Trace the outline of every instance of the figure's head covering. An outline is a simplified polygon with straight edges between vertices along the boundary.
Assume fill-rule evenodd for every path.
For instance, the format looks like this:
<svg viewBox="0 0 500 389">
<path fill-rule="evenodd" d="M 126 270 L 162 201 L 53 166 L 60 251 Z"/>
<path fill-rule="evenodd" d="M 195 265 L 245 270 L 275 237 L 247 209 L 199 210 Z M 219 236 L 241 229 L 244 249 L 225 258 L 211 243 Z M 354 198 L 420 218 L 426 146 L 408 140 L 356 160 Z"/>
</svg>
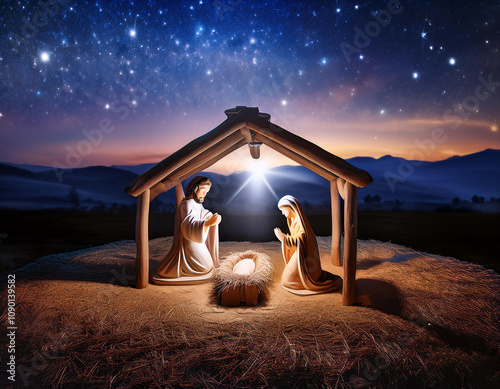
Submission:
<svg viewBox="0 0 500 389">
<path fill-rule="evenodd" d="M 295 221 L 299 221 L 306 235 L 301 235 L 299 243 L 300 254 L 299 254 L 302 259 L 299 263 L 299 272 L 302 283 L 309 289 L 314 288 L 314 281 L 310 282 L 313 280 L 317 280 L 322 271 L 321 267 L 318 244 L 317 243 L 316 237 L 302 208 L 297 199 L 290 195 L 286 195 L 279 200 L 278 204 L 278 208 L 288 206 L 296 213 Z M 292 221 L 287 218 L 288 227 L 290 228 Z"/>
<path fill-rule="evenodd" d="M 210 179 L 204 176 L 195 176 L 189 183 L 186 189 L 185 197 L 189 197 L 195 191 L 197 187 L 204 185 L 212 186 L 211 185 Z"/>
<path fill-rule="evenodd" d="M 278 204 L 278 208 L 286 206 L 291 207 L 295 214 L 297 218 L 299 218 L 301 226 L 305 230 L 307 234 L 313 234 L 312 228 L 309 224 L 308 220 L 300 204 L 297 199 L 290 195 L 285 195 L 279 200 Z"/>
</svg>

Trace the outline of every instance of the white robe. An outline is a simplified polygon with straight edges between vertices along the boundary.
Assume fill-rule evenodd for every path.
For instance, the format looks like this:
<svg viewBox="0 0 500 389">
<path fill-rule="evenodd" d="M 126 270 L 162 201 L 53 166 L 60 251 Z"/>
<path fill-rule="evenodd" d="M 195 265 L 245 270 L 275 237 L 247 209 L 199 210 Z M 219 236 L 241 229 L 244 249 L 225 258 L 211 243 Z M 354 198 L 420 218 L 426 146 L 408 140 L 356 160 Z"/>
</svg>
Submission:
<svg viewBox="0 0 500 389">
<path fill-rule="evenodd" d="M 174 234 L 174 239 L 171 249 L 158 266 L 157 276 L 161 278 L 171 278 L 204 276 L 211 272 L 214 266 L 218 266 L 219 259 L 218 246 L 218 225 L 212 226 L 205 231 L 204 225 L 206 220 L 212 216 L 211 212 L 207 210 L 200 204 L 191 199 L 184 198 L 178 206 L 175 217 Z"/>
</svg>

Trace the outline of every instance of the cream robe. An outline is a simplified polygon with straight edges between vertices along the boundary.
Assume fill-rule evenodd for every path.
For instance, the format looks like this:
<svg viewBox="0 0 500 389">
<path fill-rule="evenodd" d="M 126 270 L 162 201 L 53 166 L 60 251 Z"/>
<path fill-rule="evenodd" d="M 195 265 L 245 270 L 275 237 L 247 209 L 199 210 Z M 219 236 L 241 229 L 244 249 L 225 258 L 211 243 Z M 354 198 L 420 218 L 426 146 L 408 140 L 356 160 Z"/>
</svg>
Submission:
<svg viewBox="0 0 500 389">
<path fill-rule="evenodd" d="M 207 210 L 200 204 L 191 199 L 184 198 L 179 205 L 175 215 L 174 236 L 173 243 L 168 253 L 161 262 L 158 268 L 157 275 L 162 278 L 177 278 L 185 276 L 190 277 L 202 276 L 207 274 L 219 263 L 218 240 L 218 225 L 212 226 L 205 231 L 204 226 L 206 220 L 212 216 L 211 212 Z"/>
<path fill-rule="evenodd" d="M 340 277 L 322 270 L 318 247 L 316 238 L 306 216 L 297 200 L 291 196 L 287 195 L 280 200 L 279 206 L 288 206 L 292 208 L 296 214 L 296 218 L 288 218 L 287 223 L 291 234 L 285 235 L 282 244 L 282 253 L 286 265 L 281 277 L 281 285 L 286 288 L 292 290 L 306 290 L 312 293 L 323 293 L 340 289 L 341 281 Z"/>
</svg>

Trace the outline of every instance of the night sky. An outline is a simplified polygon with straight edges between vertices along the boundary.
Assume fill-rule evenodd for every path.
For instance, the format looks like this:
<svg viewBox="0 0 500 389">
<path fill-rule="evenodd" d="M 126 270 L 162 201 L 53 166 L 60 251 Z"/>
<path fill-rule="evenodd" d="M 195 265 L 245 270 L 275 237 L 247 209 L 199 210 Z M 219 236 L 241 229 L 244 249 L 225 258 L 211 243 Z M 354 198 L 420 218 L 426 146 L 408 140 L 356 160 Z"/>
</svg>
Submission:
<svg viewBox="0 0 500 389">
<path fill-rule="evenodd" d="M 500 146 L 499 134 L 500 104 L 500 11 L 499 1 L 401 1 L 399 7 L 395 1 L 261 1 L 257 0 L 149 1 L 61 1 L 57 2 L 2 2 L 0 9 L 1 40 L 0 65 L 0 161 L 72 168 L 93 165 L 127 165 L 157 162 L 195 138 L 212 129 L 225 119 L 224 110 L 239 105 L 257 106 L 272 116 L 270 120 L 344 158 L 359 156 L 379 157 L 388 154 L 409 159 L 438 160 Z M 246 149 L 217 164 L 213 170 L 226 171 L 242 168 L 234 159 L 250 158 Z M 272 164 L 292 163 L 264 147 L 262 154 Z"/>
</svg>

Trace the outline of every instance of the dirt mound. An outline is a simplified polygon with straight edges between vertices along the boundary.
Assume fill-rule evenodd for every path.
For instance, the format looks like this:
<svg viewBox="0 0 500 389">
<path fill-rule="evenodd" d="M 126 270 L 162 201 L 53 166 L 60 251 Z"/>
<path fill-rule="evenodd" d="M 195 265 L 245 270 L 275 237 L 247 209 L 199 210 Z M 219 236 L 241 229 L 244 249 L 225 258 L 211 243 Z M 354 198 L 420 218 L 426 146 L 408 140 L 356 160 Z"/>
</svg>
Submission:
<svg viewBox="0 0 500 389">
<path fill-rule="evenodd" d="M 221 257 L 232 252 L 254 250 L 267 254 L 274 266 L 273 280 L 263 303 L 255 307 L 226 308 L 218 304 L 211 283 L 189 286 L 149 286 L 143 290 L 134 289 L 135 261 L 135 241 L 121 241 L 95 248 L 44 257 L 16 271 L 16 386 L 61 387 L 247 387 L 256 386 L 279 387 L 389 387 L 498 387 L 500 380 L 499 367 L 500 275 L 477 265 L 415 251 L 406 247 L 375 241 L 358 241 L 357 304 L 351 307 L 342 306 L 340 293 L 302 297 L 282 290 L 279 281 L 284 266 L 279 243 L 220 242 Z M 155 269 L 172 242 L 170 237 L 151 240 L 151 269 Z M 318 237 L 323 269 L 342 276 L 342 270 L 332 266 L 329 260 L 330 237 Z M 7 322 L 7 309 L 1 318 Z"/>
</svg>

